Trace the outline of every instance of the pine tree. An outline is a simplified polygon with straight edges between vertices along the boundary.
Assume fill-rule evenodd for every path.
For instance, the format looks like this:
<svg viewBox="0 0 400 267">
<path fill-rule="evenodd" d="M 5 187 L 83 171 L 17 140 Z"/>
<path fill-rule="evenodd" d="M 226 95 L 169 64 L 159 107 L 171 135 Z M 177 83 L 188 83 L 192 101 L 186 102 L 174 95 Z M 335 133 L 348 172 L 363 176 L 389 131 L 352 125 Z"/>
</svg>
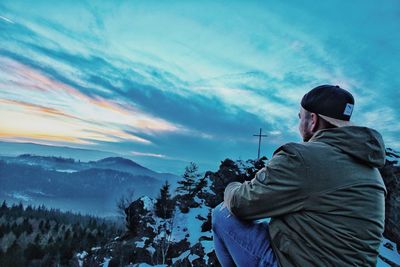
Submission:
<svg viewBox="0 0 400 267">
<path fill-rule="evenodd" d="M 30 205 L 28 205 L 25 210 L 27 212 L 32 212 L 33 210 L 32 206 Z"/>
<path fill-rule="evenodd" d="M 54 227 L 53 226 L 53 231 L 54 233 L 58 233 L 59 229 L 59 224 L 57 221 Z"/>
<path fill-rule="evenodd" d="M 26 231 L 28 236 L 29 235 L 33 233 L 33 229 L 32 225 L 28 222 L 26 226 Z"/>
<path fill-rule="evenodd" d="M 202 192 L 203 188 L 207 186 L 207 183 L 206 176 L 205 176 L 199 180 L 196 184 L 195 188 L 194 192 L 195 190 L 195 194 L 200 193 L 198 192 Z"/>
<path fill-rule="evenodd" d="M 44 227 L 46 231 L 49 231 L 51 227 L 50 221 L 51 220 L 47 219 L 45 224 Z"/>
<path fill-rule="evenodd" d="M 70 238 L 71 234 L 71 233 L 70 229 L 67 229 L 64 234 L 64 240 L 66 241 Z"/>
<path fill-rule="evenodd" d="M 0 208 L 1 212 L 2 210 L 3 212 L 8 210 L 8 207 L 6 201 L 4 200 Z"/>
<path fill-rule="evenodd" d="M 43 220 L 40 220 L 39 227 L 40 230 L 43 230 L 44 222 Z"/>
<path fill-rule="evenodd" d="M 39 245 L 35 244 L 29 244 L 25 250 L 24 253 L 25 258 L 29 261 L 36 259 L 41 259 L 43 258 L 45 253 L 44 252 L 42 248 Z"/>
<path fill-rule="evenodd" d="M 160 190 L 160 194 L 156 201 L 155 207 L 155 211 L 156 215 L 162 219 L 159 225 L 157 234 L 158 238 L 154 241 L 154 245 L 156 249 L 157 260 L 159 257 L 163 260 L 159 263 L 165 264 L 170 246 L 172 242 L 172 233 L 174 225 L 174 215 L 175 201 L 171 199 L 170 193 L 169 191 L 170 185 L 167 180 Z"/>
<path fill-rule="evenodd" d="M 17 207 L 18 211 L 20 212 L 24 211 L 23 205 L 22 202 L 19 202 L 18 206 Z"/>
<path fill-rule="evenodd" d="M 198 167 L 194 162 L 190 162 L 190 163 L 186 168 L 181 181 L 177 181 L 180 186 L 178 186 L 177 191 L 179 194 L 193 196 L 195 192 L 197 181 L 199 179 L 200 175 L 198 172 Z"/>
<path fill-rule="evenodd" d="M 23 254 L 23 251 L 19 245 L 18 244 L 16 239 L 13 243 L 7 250 L 2 258 L 0 258 L 0 266 L 27 266 L 25 258 Z"/>
<path fill-rule="evenodd" d="M 36 233 L 36 236 L 34 240 L 35 245 L 36 244 L 40 244 L 39 243 L 41 239 L 39 232 L 37 235 Z"/>
<path fill-rule="evenodd" d="M 167 180 L 160 190 L 160 192 L 159 196 L 156 201 L 155 208 L 155 212 L 158 217 L 165 219 L 171 218 L 174 210 L 174 202 L 171 198 L 170 192 L 169 191 L 170 185 Z"/>
</svg>

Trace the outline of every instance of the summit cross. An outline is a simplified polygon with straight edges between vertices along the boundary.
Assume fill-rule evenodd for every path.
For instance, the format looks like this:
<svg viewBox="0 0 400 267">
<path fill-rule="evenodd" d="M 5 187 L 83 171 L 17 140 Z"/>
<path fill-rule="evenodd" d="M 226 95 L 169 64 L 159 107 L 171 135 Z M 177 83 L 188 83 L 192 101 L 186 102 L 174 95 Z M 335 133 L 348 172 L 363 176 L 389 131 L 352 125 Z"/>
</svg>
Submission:
<svg viewBox="0 0 400 267">
<path fill-rule="evenodd" d="M 261 138 L 263 137 L 267 137 L 267 135 L 262 135 L 262 130 L 260 127 L 260 131 L 258 135 L 256 134 L 252 136 L 258 136 L 259 138 L 258 151 L 258 155 L 257 159 L 261 158 L 260 157 L 260 152 Z"/>
</svg>

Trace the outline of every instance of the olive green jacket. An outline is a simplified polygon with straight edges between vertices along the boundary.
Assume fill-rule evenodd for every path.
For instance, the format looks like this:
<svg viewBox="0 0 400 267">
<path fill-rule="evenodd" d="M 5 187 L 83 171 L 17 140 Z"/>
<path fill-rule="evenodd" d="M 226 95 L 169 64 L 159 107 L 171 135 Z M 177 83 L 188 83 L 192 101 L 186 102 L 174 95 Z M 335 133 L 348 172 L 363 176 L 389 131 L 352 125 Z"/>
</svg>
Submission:
<svg viewBox="0 0 400 267">
<path fill-rule="evenodd" d="M 364 127 L 349 126 L 318 131 L 309 142 L 285 144 L 276 151 L 266 167 L 259 171 L 253 179 L 242 184 L 237 182 L 229 184 L 225 191 L 224 202 L 233 214 L 240 218 L 251 220 L 270 217 L 269 231 L 273 250 L 281 267 L 298 266 L 302 267 L 323 266 L 375 266 L 384 227 L 386 189 L 377 167 L 383 166 L 385 161 L 385 150 L 381 135 L 377 131 Z"/>
</svg>

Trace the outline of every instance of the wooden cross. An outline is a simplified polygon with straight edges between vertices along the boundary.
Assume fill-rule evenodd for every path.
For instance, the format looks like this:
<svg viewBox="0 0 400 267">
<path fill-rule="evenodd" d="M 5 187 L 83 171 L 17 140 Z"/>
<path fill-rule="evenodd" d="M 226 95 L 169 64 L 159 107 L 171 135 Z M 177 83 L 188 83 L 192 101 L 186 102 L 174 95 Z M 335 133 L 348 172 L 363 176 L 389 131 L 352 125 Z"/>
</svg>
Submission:
<svg viewBox="0 0 400 267">
<path fill-rule="evenodd" d="M 261 138 L 263 137 L 267 137 L 267 135 L 262 135 L 262 130 L 260 127 L 260 131 L 258 135 L 252 135 L 254 136 L 258 136 L 259 138 L 258 152 L 258 156 L 257 159 L 261 158 L 260 157 L 260 152 Z"/>
</svg>

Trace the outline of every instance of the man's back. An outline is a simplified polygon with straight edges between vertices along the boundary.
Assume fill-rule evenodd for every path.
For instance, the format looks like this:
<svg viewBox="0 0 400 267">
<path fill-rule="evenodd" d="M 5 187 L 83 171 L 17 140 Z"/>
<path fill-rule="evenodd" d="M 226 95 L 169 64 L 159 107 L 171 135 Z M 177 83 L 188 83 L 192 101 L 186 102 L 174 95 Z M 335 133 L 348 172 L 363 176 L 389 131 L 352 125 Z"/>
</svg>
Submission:
<svg viewBox="0 0 400 267">
<path fill-rule="evenodd" d="M 291 213 L 273 218 L 270 224 L 270 231 L 273 247 L 281 266 L 375 266 L 376 258 L 384 227 L 384 203 L 385 189 L 381 176 L 376 168 L 384 163 L 383 145 L 380 136 L 373 130 L 361 127 L 344 127 L 319 131 L 308 143 L 290 144 L 298 153 L 307 169 L 303 189 L 303 193 L 307 196 L 300 211 Z"/>
<path fill-rule="evenodd" d="M 251 220 L 267 217 L 272 217 L 269 228 L 273 250 L 278 259 L 279 264 L 284 267 L 297 266 L 375 266 L 378 250 L 384 227 L 384 201 L 386 188 L 376 167 L 384 165 L 384 147 L 381 136 L 376 131 L 363 127 L 349 126 L 322 130 L 316 133 L 309 142 L 287 144 L 279 148 L 265 168 L 260 171 L 253 180 L 242 184 L 231 183 L 225 190 L 225 202 L 233 214 L 242 219 Z"/>
<path fill-rule="evenodd" d="M 350 120 L 355 102 L 351 93 L 337 86 L 329 85 L 321 85 L 314 88 L 302 97 L 299 115 L 299 132 L 304 142 L 300 143 L 289 143 L 280 147 L 266 166 L 251 180 L 243 183 L 233 182 L 227 185 L 224 194 L 224 202 L 219 211 L 215 209 L 213 215 L 216 219 L 213 228 L 221 233 L 215 234 L 218 259 L 222 258 L 225 265 L 231 266 L 232 261 L 240 262 L 243 257 L 240 249 L 246 250 L 246 257 L 254 256 L 260 261 L 267 259 L 269 266 L 291 267 L 334 266 L 375 266 L 384 228 L 385 204 L 386 189 L 377 168 L 383 167 L 385 160 L 385 149 L 381 135 L 377 131 L 364 127 L 351 126 Z M 264 242 L 246 242 L 249 234 L 254 240 L 263 234 L 254 220 L 266 217 L 272 218 L 269 225 L 265 227 L 270 234 L 263 238 Z M 227 232 L 216 226 L 228 222 L 237 226 Z M 233 219 L 227 219 L 222 207 L 226 207 L 233 215 Z M 260 244 L 264 250 L 253 252 Z M 236 227 L 242 232 L 236 233 Z M 249 230 L 255 230 L 255 235 Z M 232 239 L 238 240 L 232 244 Z"/>
</svg>

